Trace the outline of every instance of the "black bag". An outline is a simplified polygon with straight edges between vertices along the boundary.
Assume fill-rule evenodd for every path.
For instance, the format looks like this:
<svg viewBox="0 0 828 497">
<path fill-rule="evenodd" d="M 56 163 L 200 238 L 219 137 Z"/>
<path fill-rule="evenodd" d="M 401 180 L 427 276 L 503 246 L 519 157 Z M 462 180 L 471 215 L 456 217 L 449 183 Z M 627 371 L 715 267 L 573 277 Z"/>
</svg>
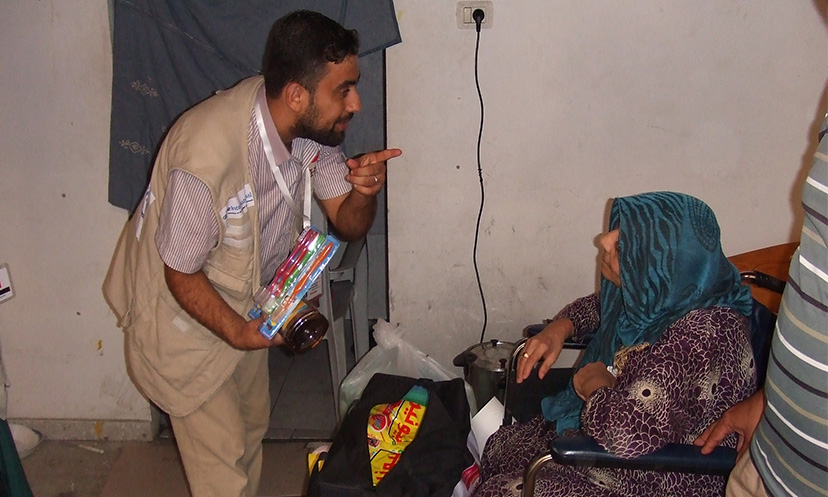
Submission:
<svg viewBox="0 0 828 497">
<path fill-rule="evenodd" d="M 413 497 L 449 497 L 460 479 L 462 471 L 473 463 L 473 458 L 466 446 L 470 427 L 470 412 L 463 380 L 435 381 L 376 373 L 370 380 L 361 396 L 348 411 L 334 439 L 321 470 L 311 472 L 307 497 L 362 497 L 366 496 Z M 397 463 L 374 488 L 367 442 L 367 424 L 370 412 L 374 405 L 399 401 L 416 383 L 424 386 L 429 392 L 428 406 L 414 440 L 406 447 Z"/>
</svg>

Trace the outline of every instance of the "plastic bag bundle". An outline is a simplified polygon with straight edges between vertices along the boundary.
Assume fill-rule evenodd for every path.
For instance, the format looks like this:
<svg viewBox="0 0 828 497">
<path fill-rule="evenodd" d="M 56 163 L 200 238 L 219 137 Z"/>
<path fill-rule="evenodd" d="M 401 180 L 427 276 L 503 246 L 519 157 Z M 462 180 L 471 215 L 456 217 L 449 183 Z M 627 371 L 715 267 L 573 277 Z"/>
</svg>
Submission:
<svg viewBox="0 0 828 497">
<path fill-rule="evenodd" d="M 397 325 L 393 325 L 380 319 L 373 328 L 373 334 L 378 346 L 371 349 L 355 366 L 343 381 L 340 387 L 340 416 L 344 416 L 352 402 L 359 398 L 374 373 L 381 373 L 418 378 L 424 378 L 436 381 L 444 381 L 462 377 L 458 373 L 448 369 L 404 339 L 404 331 Z M 470 385 L 466 382 L 465 387 L 467 398 L 472 410 L 472 416 L 476 412 L 474 394 Z"/>
</svg>

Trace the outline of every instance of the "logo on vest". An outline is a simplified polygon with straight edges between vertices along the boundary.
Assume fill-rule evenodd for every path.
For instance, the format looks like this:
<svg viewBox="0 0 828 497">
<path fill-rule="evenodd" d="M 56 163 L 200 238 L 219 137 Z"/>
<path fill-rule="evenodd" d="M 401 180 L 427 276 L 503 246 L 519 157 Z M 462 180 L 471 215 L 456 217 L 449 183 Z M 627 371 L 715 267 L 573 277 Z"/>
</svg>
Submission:
<svg viewBox="0 0 828 497">
<path fill-rule="evenodd" d="M 154 202 L 156 198 L 152 191 L 151 191 L 150 187 L 147 187 L 141 203 L 142 204 L 140 212 L 139 217 L 136 224 L 136 231 L 135 233 L 136 239 L 140 239 L 149 206 Z"/>
<path fill-rule="evenodd" d="M 245 184 L 243 188 L 234 196 L 229 198 L 225 207 L 221 210 L 220 214 L 223 221 L 225 221 L 229 218 L 237 219 L 242 217 L 248 209 L 249 206 L 255 206 L 252 189 L 249 184 Z"/>
</svg>

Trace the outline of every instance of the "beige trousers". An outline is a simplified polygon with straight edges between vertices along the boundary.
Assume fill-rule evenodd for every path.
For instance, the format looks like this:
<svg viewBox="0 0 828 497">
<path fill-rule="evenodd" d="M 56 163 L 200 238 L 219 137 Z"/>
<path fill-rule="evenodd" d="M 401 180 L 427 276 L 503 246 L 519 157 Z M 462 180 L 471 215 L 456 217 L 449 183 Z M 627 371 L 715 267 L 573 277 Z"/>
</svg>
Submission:
<svg viewBox="0 0 828 497">
<path fill-rule="evenodd" d="M 751 456 L 750 451 L 747 451 L 737 462 L 729 477 L 725 493 L 726 497 L 768 497 L 762 480 L 756 469 Z"/>
<path fill-rule="evenodd" d="M 256 497 L 261 473 L 262 457 L 262 441 L 269 422 L 270 407 L 267 360 L 267 349 L 246 353 L 231 376 L 210 399 L 192 414 L 182 417 L 171 417 L 171 424 L 190 488 L 193 497 Z"/>
</svg>

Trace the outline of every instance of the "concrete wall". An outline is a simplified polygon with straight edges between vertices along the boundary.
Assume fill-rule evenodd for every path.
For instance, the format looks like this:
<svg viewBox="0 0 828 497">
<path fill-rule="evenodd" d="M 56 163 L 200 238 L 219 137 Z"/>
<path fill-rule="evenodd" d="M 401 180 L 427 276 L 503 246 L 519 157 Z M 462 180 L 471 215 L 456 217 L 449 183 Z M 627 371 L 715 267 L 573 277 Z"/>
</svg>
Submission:
<svg viewBox="0 0 828 497">
<path fill-rule="evenodd" d="M 481 31 L 478 78 L 486 110 L 481 154 L 485 193 L 477 260 L 488 311 L 486 338 L 516 339 L 524 325 L 552 317 L 562 305 L 597 288 L 595 236 L 604 229 L 609 198 L 654 190 L 678 190 L 701 197 L 718 213 L 727 255 L 792 240 L 803 169 L 816 143 L 812 126 L 818 118 L 828 59 L 825 27 L 813 2 L 723 0 L 714 2 L 646 1 L 642 2 L 494 0 L 493 28 Z M 473 244 L 480 200 L 476 153 L 480 109 L 474 78 L 475 31 L 456 28 L 454 1 L 395 0 L 403 43 L 387 50 L 389 146 L 401 147 L 404 154 L 389 166 L 388 192 L 389 268 L 391 320 L 410 330 L 412 342 L 445 363 L 480 338 L 484 316 L 473 265 Z"/>
<path fill-rule="evenodd" d="M 523 325 L 551 316 L 560 305 L 595 288 L 594 236 L 602 230 L 609 197 L 656 189 L 682 190 L 706 199 L 720 216 L 727 252 L 734 253 L 789 240 L 796 223 L 794 201 L 812 138 L 828 64 L 825 29 L 810 2 L 720 0 L 715 2 L 644 1 L 634 3 L 494 0 L 494 27 L 481 33 L 480 82 L 487 108 L 482 153 L 486 195 L 477 257 L 489 312 L 488 337 L 515 338 Z M 111 64 L 108 11 L 105 1 L 0 2 L 0 261 L 10 265 L 17 296 L 0 306 L 0 338 L 9 381 L 8 416 L 49 430 L 49 436 L 144 437 L 152 414 L 125 374 L 122 335 L 102 297 L 101 284 L 126 213 L 106 203 Z M 389 272 L 392 320 L 401 322 L 415 344 L 445 363 L 480 337 L 482 312 L 471 259 L 479 200 L 475 152 L 479 115 L 473 72 L 474 31 L 456 29 L 454 1 L 395 0 L 404 42 L 388 51 L 388 145 L 404 148 L 404 155 L 389 164 Z"/>
<path fill-rule="evenodd" d="M 108 149 L 111 72 L 111 44 L 107 4 L 98 0 L 71 1 L 0 2 L 0 213 L 0 261 L 9 263 L 16 296 L 0 306 L 0 336 L 4 363 L 11 386 L 8 390 L 8 415 L 55 437 L 132 437 L 145 435 L 150 417 L 149 405 L 138 393 L 125 373 L 122 334 L 102 297 L 101 286 L 117 238 L 128 214 L 107 203 Z"/>
</svg>

